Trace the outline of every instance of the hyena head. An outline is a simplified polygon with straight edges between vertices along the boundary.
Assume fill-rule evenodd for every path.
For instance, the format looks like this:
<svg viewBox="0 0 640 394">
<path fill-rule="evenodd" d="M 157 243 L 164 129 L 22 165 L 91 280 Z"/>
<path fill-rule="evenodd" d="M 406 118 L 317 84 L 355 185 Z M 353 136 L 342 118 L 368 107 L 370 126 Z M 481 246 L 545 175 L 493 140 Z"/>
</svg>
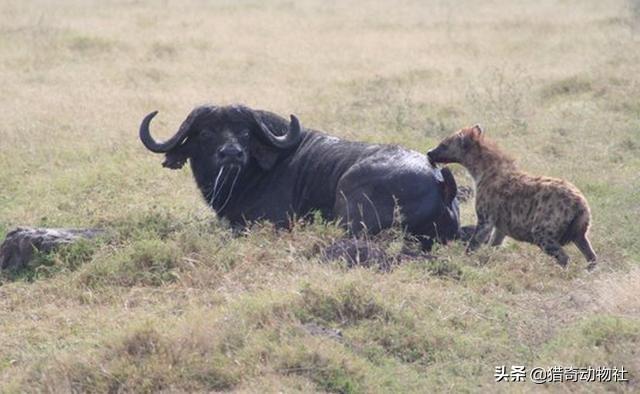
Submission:
<svg viewBox="0 0 640 394">
<path fill-rule="evenodd" d="M 462 163 L 469 152 L 473 150 L 481 141 L 484 135 L 483 130 L 479 124 L 472 127 L 461 129 L 445 139 L 435 148 L 427 152 L 427 155 L 431 164 L 434 165 L 437 163 Z"/>
</svg>

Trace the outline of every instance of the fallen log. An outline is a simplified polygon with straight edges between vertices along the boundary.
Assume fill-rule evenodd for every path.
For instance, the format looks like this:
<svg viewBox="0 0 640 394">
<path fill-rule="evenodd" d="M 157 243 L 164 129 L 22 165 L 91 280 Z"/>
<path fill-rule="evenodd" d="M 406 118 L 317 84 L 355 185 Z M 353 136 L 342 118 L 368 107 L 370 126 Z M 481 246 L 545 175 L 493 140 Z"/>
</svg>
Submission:
<svg viewBox="0 0 640 394">
<path fill-rule="evenodd" d="M 91 239 L 104 233 L 104 230 L 96 229 L 73 229 L 51 228 L 28 228 L 18 227 L 7 234 L 5 239 L 0 248 L 0 270 L 19 270 L 25 267 L 34 257 L 35 251 L 46 253 L 53 251 L 60 246 L 74 243 L 81 239 Z"/>
</svg>

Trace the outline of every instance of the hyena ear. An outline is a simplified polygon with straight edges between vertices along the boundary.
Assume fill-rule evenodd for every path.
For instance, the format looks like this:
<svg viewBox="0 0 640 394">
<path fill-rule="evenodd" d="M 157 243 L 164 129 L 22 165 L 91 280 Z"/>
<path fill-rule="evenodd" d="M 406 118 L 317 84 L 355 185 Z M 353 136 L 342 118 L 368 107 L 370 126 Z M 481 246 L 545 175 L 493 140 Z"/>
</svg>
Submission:
<svg viewBox="0 0 640 394">
<path fill-rule="evenodd" d="M 472 132 L 475 137 L 480 138 L 484 136 L 484 131 L 480 124 L 475 124 L 472 128 Z"/>
</svg>

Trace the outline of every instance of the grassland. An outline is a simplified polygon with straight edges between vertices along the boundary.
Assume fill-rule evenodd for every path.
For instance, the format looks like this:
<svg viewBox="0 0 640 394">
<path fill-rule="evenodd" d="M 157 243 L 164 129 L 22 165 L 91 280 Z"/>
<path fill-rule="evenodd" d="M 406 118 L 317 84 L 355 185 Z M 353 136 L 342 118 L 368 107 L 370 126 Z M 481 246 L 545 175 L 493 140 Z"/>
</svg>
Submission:
<svg viewBox="0 0 640 394">
<path fill-rule="evenodd" d="M 109 236 L 43 256 L 26 271 L 0 276 L 0 392 L 136 392 L 177 391 L 301 392 L 528 392 L 544 389 L 531 383 L 494 383 L 494 366 L 623 366 L 630 371 L 630 384 L 573 383 L 546 385 L 550 392 L 639 392 L 640 383 L 640 4 L 621 1 L 403 1 L 389 2 L 285 1 L 41 1 L 17 2 L 1 0 L 0 15 L 0 237 L 16 225 L 109 228 Z M 168 137 L 194 105 L 205 102 L 238 103 L 299 116 L 303 124 L 349 139 L 401 144 L 422 152 L 459 127 L 479 122 L 529 172 L 567 178 L 581 188 L 591 203 L 594 220 L 591 239 L 600 258 L 600 268 L 590 274 L 575 247 L 568 248 L 572 261 L 564 271 L 532 246 L 510 241 L 500 249 L 484 249 L 468 258 L 459 244 L 437 250 L 438 260 L 408 262 L 389 273 L 320 262 L 313 249 L 342 235 L 341 230 L 329 224 L 300 225 L 290 232 L 276 233 L 265 223 L 236 238 L 201 202 L 188 170 L 174 172 L 160 168 L 161 158 L 146 151 L 137 139 L 137 127 L 143 114 L 158 108 L 157 134 Z M 470 204 L 464 206 L 464 223 L 474 222 Z M 454 168 L 460 183 L 470 183 L 462 168 Z M 324 327 L 330 336 L 308 327 Z"/>
</svg>

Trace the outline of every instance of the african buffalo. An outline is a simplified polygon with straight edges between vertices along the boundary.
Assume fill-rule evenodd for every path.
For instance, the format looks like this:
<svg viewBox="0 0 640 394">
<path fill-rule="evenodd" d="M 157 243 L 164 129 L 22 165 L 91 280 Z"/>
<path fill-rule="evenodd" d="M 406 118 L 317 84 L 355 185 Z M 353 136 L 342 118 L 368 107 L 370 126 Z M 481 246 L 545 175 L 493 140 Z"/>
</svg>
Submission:
<svg viewBox="0 0 640 394">
<path fill-rule="evenodd" d="M 249 222 L 265 219 L 279 226 L 288 226 L 293 218 L 305 218 L 317 210 L 326 220 L 338 220 L 355 234 L 365 231 L 375 233 L 393 224 L 396 206 L 401 213 L 406 230 L 419 238 L 426 249 L 430 248 L 434 239 L 444 243 L 456 237 L 459 229 L 459 213 L 456 182 L 448 169 L 439 170 L 431 166 L 426 156 L 397 146 L 369 144 L 344 140 L 302 127 L 296 117 L 292 115 L 290 122 L 273 113 L 240 106 L 202 106 L 194 109 L 183 122 L 176 134 L 165 142 L 157 142 L 150 135 L 149 124 L 158 111 L 148 114 L 142 121 L 139 132 L 142 143 L 153 152 L 166 154 L 163 166 L 173 169 L 180 169 L 188 159 L 197 184 L 206 202 L 222 217 L 227 219 L 234 226 L 243 226 Z"/>
</svg>

